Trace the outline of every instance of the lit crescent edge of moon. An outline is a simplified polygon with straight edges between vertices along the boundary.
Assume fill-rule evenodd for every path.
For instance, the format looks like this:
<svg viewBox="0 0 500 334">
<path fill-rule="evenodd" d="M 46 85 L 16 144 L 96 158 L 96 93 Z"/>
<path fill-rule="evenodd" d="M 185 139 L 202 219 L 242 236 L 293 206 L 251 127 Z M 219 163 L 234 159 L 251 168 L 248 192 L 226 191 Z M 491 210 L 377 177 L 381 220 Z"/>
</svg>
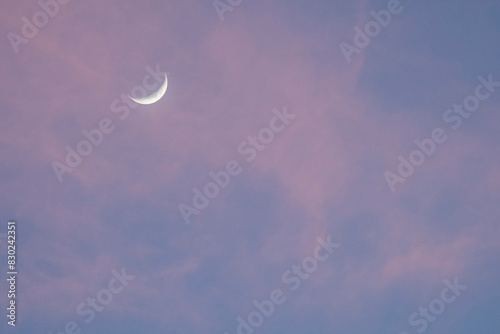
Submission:
<svg viewBox="0 0 500 334">
<path fill-rule="evenodd" d="M 147 105 L 152 104 L 160 100 L 166 92 L 167 90 L 168 84 L 168 80 L 167 75 L 168 74 L 164 73 L 165 79 L 163 83 L 158 90 L 154 92 L 150 95 L 142 98 L 134 98 L 129 95 L 129 98 L 133 101 L 139 104 Z"/>
</svg>

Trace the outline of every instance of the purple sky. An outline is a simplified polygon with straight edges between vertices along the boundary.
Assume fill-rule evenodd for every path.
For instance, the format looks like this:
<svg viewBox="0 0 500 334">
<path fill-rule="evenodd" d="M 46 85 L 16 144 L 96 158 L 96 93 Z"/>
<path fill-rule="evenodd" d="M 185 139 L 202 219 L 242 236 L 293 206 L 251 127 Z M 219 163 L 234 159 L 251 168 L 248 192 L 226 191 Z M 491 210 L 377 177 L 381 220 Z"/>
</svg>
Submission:
<svg viewBox="0 0 500 334">
<path fill-rule="evenodd" d="M 257 309 L 252 302 L 269 299 L 273 290 L 281 291 L 286 299 L 253 331 L 257 333 L 490 334 L 500 334 L 500 177 L 498 148 L 500 113 L 500 3 L 493 0 L 401 0 L 398 13 L 347 61 L 339 45 L 343 42 L 354 46 L 355 27 L 362 29 L 394 0 L 244 1 L 219 16 L 211 0 L 73 1 L 63 4 L 34 37 L 12 44 L 13 33 L 22 38 L 23 16 L 31 22 L 41 7 L 35 0 L 5 1 L 0 12 L 0 30 L 4 37 L 0 55 L 0 154 L 0 235 L 7 233 L 7 220 L 17 220 L 17 327 L 7 325 L 7 282 L 0 283 L 1 332 L 62 334 L 67 323 L 75 322 L 82 333 L 217 333 L 237 334 L 238 316 L 246 320 Z M 76 151 L 78 143 L 86 139 L 82 131 L 96 129 L 104 118 L 113 128 L 81 163 L 59 181 L 52 162 L 65 163 L 67 145 Z M 168 91 L 156 104 L 127 107 L 127 95 L 148 76 L 147 66 L 168 73 Z M 96 297 L 122 269 L 135 277 L 89 322 L 75 310 L 90 297 Z M 432 154 L 413 154 L 426 160 L 392 190 L 384 174 L 398 175 L 400 156 L 407 162 L 418 147 L 413 141 L 429 139 L 438 127 L 447 140 L 433 144 Z M 194 187 L 200 190 L 212 180 L 208 173 L 223 171 L 232 160 L 242 169 L 202 210 L 193 207 Z M 318 253 L 331 255 L 315 267 L 295 291 L 284 279 L 290 269 Z M 256 155 L 251 162 L 239 151 L 252 147 L 250 136 L 257 136 L 272 123 L 283 127 L 268 144 L 254 148 Z M 187 225 L 178 207 L 181 203 L 198 210 Z M 456 279 L 467 288 L 457 294 L 441 292 Z M 0 237 L 2 257 L 1 276 L 6 276 L 7 241 Z M 317 242 L 328 238 L 341 245 L 331 254 Z M 465 100 L 478 103 L 473 112 L 452 110 Z M 418 308 L 446 307 L 426 320 Z M 292 116 L 285 122 L 275 117 L 286 112 Z M 453 295 L 454 302 L 441 302 Z"/>
</svg>

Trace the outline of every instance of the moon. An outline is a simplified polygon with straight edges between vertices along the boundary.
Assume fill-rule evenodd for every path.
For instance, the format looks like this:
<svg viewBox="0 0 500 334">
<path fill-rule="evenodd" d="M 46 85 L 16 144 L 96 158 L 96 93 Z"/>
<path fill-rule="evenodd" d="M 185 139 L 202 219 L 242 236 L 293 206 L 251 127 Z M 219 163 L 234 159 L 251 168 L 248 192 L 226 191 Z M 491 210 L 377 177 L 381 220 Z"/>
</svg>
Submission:
<svg viewBox="0 0 500 334">
<path fill-rule="evenodd" d="M 148 96 L 146 96 L 142 98 L 134 98 L 129 95 L 129 98 L 133 101 L 139 104 L 147 105 L 152 104 L 158 101 L 163 97 L 167 90 L 168 82 L 167 74 L 165 73 L 164 72 L 165 78 L 163 84 L 161 85 L 159 89 Z"/>
</svg>

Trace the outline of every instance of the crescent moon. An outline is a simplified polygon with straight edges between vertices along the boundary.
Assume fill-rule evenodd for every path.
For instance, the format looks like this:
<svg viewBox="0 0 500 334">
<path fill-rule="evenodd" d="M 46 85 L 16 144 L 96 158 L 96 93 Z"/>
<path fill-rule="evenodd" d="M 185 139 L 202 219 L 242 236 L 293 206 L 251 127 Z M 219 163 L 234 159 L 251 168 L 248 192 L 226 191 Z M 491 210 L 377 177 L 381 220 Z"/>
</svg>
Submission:
<svg viewBox="0 0 500 334">
<path fill-rule="evenodd" d="M 158 101 L 163 97 L 167 90 L 168 84 L 168 80 L 166 72 L 165 74 L 164 72 L 165 78 L 163 83 L 158 90 L 154 92 L 150 95 L 142 98 L 134 98 L 129 95 L 129 98 L 133 101 L 139 104 L 147 105 L 152 104 Z"/>
</svg>

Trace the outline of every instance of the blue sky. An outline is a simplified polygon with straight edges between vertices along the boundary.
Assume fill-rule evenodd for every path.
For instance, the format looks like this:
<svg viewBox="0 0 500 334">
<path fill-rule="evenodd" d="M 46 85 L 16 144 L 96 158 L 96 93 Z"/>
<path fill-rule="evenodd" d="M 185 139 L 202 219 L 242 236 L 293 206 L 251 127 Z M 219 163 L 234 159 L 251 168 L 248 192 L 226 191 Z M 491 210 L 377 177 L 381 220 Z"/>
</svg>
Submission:
<svg viewBox="0 0 500 334">
<path fill-rule="evenodd" d="M 95 1 L 59 3 L 44 0 L 53 15 L 44 14 L 39 2 L 25 0 L 6 4 L 0 15 L 3 46 L 0 58 L 0 126 L 0 215 L 4 234 L 9 220 L 17 221 L 18 302 L 16 328 L 0 321 L 1 333 L 57 333 L 74 331 L 84 333 L 333 333 L 499 333 L 499 205 L 500 174 L 497 150 L 500 97 L 500 7 L 498 1 L 313 1 L 236 1 L 220 18 L 212 1 Z M 369 44 L 346 58 L 340 43 L 356 46 L 355 31 L 375 22 L 371 11 L 387 13 L 396 7 L 400 10 L 370 38 Z M 136 105 L 126 95 L 143 87 L 160 85 L 147 68 L 168 74 L 168 90 L 162 99 L 152 105 Z M 26 37 L 22 26 L 47 17 L 35 35 Z M 0 305 L 6 314 L 8 284 L 0 284 Z M 327 239 L 341 245 L 333 250 L 324 245 Z M 3 240 L 0 249 L 6 255 L 7 245 Z M 459 112 L 453 108 L 471 102 Z M 248 162 L 249 149 L 256 157 Z"/>
</svg>

